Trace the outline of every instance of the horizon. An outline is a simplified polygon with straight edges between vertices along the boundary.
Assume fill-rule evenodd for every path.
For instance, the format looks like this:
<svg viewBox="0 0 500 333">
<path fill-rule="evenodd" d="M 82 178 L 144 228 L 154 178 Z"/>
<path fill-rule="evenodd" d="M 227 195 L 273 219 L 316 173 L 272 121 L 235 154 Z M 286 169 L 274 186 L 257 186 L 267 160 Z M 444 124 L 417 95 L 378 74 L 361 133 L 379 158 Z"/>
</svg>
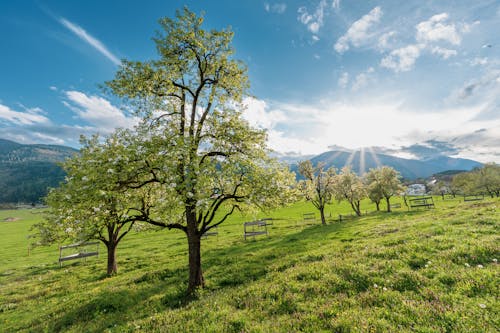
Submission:
<svg viewBox="0 0 500 333">
<path fill-rule="evenodd" d="M 358 151 L 367 149 L 393 156 L 420 159 L 430 156 L 445 156 L 500 163 L 500 37 L 495 33 L 500 17 L 499 1 L 487 0 L 461 5 L 448 1 L 401 4 L 396 0 L 355 3 L 340 0 L 290 1 L 221 1 L 201 4 L 195 1 L 151 1 L 137 13 L 137 2 L 128 0 L 117 6 L 97 1 L 62 3 L 55 0 L 0 3 L 0 26 L 9 33 L 0 36 L 0 42 L 5 52 L 0 67 L 4 74 L 0 80 L 0 138 L 24 144 L 49 144 L 79 148 L 79 135 L 109 134 L 117 127 L 132 127 L 137 118 L 123 111 L 121 101 L 103 93 L 97 86 L 113 78 L 121 59 L 143 61 L 158 58 L 151 38 L 159 27 L 157 20 L 165 16 L 171 17 L 185 4 L 196 13 L 204 12 L 204 29 L 221 29 L 231 25 L 234 34 L 235 57 L 246 63 L 251 84 L 250 96 L 245 99 L 247 108 L 242 115 L 253 125 L 267 130 L 270 148 L 282 154 L 317 155 L 335 147 Z"/>
</svg>

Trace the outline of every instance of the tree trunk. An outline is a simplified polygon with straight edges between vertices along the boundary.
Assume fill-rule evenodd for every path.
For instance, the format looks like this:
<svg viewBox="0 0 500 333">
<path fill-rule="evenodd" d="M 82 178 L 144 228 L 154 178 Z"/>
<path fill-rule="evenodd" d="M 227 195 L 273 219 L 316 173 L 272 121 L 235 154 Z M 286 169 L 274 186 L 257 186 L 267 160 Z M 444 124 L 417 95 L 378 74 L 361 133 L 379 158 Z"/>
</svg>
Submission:
<svg viewBox="0 0 500 333">
<path fill-rule="evenodd" d="M 110 276 L 116 274 L 117 274 L 116 250 L 117 245 L 113 240 L 110 240 L 108 244 L 106 244 L 107 246 L 107 275 Z"/>
<path fill-rule="evenodd" d="M 387 212 L 391 212 L 390 198 L 388 197 L 386 197 L 387 208 Z"/>
<path fill-rule="evenodd" d="M 189 260 L 189 278 L 187 294 L 192 294 L 196 289 L 200 287 L 204 287 L 204 281 L 201 264 L 201 236 L 196 226 L 196 216 L 193 209 L 193 212 L 187 214 L 187 236 L 188 240 Z"/>
<path fill-rule="evenodd" d="M 379 211 L 380 211 L 380 201 L 377 201 L 375 202 L 376 206 L 376 210 Z"/>
<path fill-rule="evenodd" d="M 361 216 L 361 213 L 359 208 L 359 204 L 357 204 L 354 202 L 350 202 L 352 208 L 356 214 L 357 216 Z"/>
<path fill-rule="evenodd" d="M 323 225 L 326 225 L 326 222 L 324 212 L 324 207 L 322 207 L 318 210 L 320 210 L 320 214 L 321 220 Z"/>
</svg>

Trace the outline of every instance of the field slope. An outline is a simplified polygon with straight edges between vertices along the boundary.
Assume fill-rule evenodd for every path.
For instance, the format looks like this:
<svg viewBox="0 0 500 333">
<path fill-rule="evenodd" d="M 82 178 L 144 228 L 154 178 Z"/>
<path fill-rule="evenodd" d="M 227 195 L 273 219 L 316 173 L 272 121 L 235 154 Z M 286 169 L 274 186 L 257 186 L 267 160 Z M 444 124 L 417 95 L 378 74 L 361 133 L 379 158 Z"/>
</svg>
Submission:
<svg viewBox="0 0 500 333">
<path fill-rule="evenodd" d="M 0 232 L 4 246 L 0 258 L 0 331 L 9 332 L 239 332 L 496 332 L 500 330 L 499 278 L 500 200 L 492 199 L 470 203 L 436 200 L 436 209 L 411 212 L 401 209 L 391 213 L 374 213 L 342 222 L 331 222 L 326 226 L 315 224 L 305 225 L 301 219 L 302 213 L 313 211 L 307 203 L 270 213 L 274 220 L 269 229 L 270 236 L 244 241 L 242 223 L 247 217 L 236 216 L 219 228 L 219 236 L 203 240 L 203 263 L 208 287 L 192 299 L 184 299 L 187 253 L 186 239 L 180 232 L 154 231 L 131 235 L 118 249 L 119 275 L 105 278 L 105 257 L 57 266 L 57 247 L 33 249 L 28 257 L 26 238 L 30 225 L 41 217 L 34 211 L 0 211 L 0 221 L 10 217 L 19 217 L 18 221 L 0 222 Z M 336 204 L 328 208 L 333 217 L 349 211 L 346 206 Z"/>
</svg>

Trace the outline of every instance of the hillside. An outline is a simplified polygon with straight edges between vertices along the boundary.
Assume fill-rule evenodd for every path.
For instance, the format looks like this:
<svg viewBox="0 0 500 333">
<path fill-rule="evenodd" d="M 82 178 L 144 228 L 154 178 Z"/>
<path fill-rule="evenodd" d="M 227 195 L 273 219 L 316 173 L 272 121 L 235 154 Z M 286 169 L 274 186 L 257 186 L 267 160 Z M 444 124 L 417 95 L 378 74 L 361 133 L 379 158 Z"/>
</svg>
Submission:
<svg viewBox="0 0 500 333">
<path fill-rule="evenodd" d="M 374 213 L 342 223 L 331 222 L 327 225 L 303 224 L 302 213 L 314 211 L 311 204 L 301 203 L 269 213 L 274 220 L 267 237 L 244 241 L 242 235 L 242 223 L 250 218 L 236 214 L 219 227 L 219 235 L 202 241 L 202 257 L 207 287 L 191 300 L 184 297 L 187 273 L 187 249 L 185 236 L 180 232 L 166 230 L 134 233 L 124 239 L 118 250 L 118 275 L 108 278 L 104 276 L 106 263 L 105 248 L 101 246 L 102 256 L 79 262 L 65 263 L 61 269 L 57 262 L 57 246 L 33 249 L 28 257 L 26 250 L 28 229 L 42 216 L 25 211 L 0 211 L 0 221 L 7 217 L 18 217 L 18 222 L 0 223 L 0 231 L 4 237 L 3 254 L 0 258 L 0 320 L 3 332 L 314 332 L 496 332 L 500 324 L 499 291 L 500 275 L 498 237 L 499 218 L 497 198 L 474 203 L 436 200 L 436 209 L 408 212 L 402 208 L 392 213 Z M 334 215 L 350 211 L 346 202 L 326 208 Z M 374 206 L 364 201 L 365 208 Z"/>
<path fill-rule="evenodd" d="M 45 196 L 48 188 L 57 186 L 64 178 L 64 172 L 57 163 L 74 154 L 78 151 L 68 147 L 53 145 L 42 145 L 38 144 L 30 145 L 19 144 L 8 140 L 0 139 L 0 190 L 0 203 L 32 203 L 39 202 L 43 196 Z"/>
<path fill-rule="evenodd" d="M 476 167 L 480 167 L 482 164 L 473 160 L 453 158 L 442 156 L 430 159 L 422 160 L 407 159 L 378 153 L 355 151 L 357 152 L 337 151 L 327 151 L 310 159 L 314 165 L 321 162 L 325 163 L 326 168 L 333 167 L 339 169 L 347 165 L 351 165 L 352 169 L 359 174 L 367 171 L 371 168 L 375 168 L 384 165 L 392 167 L 401 173 L 402 177 L 410 180 L 420 178 L 427 178 L 435 174 L 449 170 L 470 170 Z M 291 170 L 297 172 L 297 165 L 291 165 Z"/>
</svg>

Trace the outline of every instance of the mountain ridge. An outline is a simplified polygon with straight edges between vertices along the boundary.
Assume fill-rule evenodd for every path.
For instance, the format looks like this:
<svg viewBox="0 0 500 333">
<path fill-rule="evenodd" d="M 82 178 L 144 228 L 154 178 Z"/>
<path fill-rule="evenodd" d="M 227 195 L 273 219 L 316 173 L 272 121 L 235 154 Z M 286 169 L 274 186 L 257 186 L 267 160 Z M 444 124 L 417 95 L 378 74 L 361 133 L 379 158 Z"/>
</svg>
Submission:
<svg viewBox="0 0 500 333">
<path fill-rule="evenodd" d="M 451 170 L 461 170 L 468 171 L 474 168 L 482 166 L 482 163 L 473 160 L 443 156 L 434 157 L 423 160 L 403 158 L 385 154 L 373 152 L 368 150 L 346 151 L 333 150 L 325 152 L 310 158 L 311 162 L 315 165 L 319 163 L 324 163 L 326 168 L 334 167 L 338 169 L 348 165 L 358 174 L 362 174 L 366 172 L 370 169 L 385 165 L 392 167 L 401 173 L 403 178 L 409 180 L 414 180 L 420 178 L 427 178 L 435 174 Z M 291 170 L 297 173 L 298 168 L 296 163 L 290 165 Z"/>
</svg>

